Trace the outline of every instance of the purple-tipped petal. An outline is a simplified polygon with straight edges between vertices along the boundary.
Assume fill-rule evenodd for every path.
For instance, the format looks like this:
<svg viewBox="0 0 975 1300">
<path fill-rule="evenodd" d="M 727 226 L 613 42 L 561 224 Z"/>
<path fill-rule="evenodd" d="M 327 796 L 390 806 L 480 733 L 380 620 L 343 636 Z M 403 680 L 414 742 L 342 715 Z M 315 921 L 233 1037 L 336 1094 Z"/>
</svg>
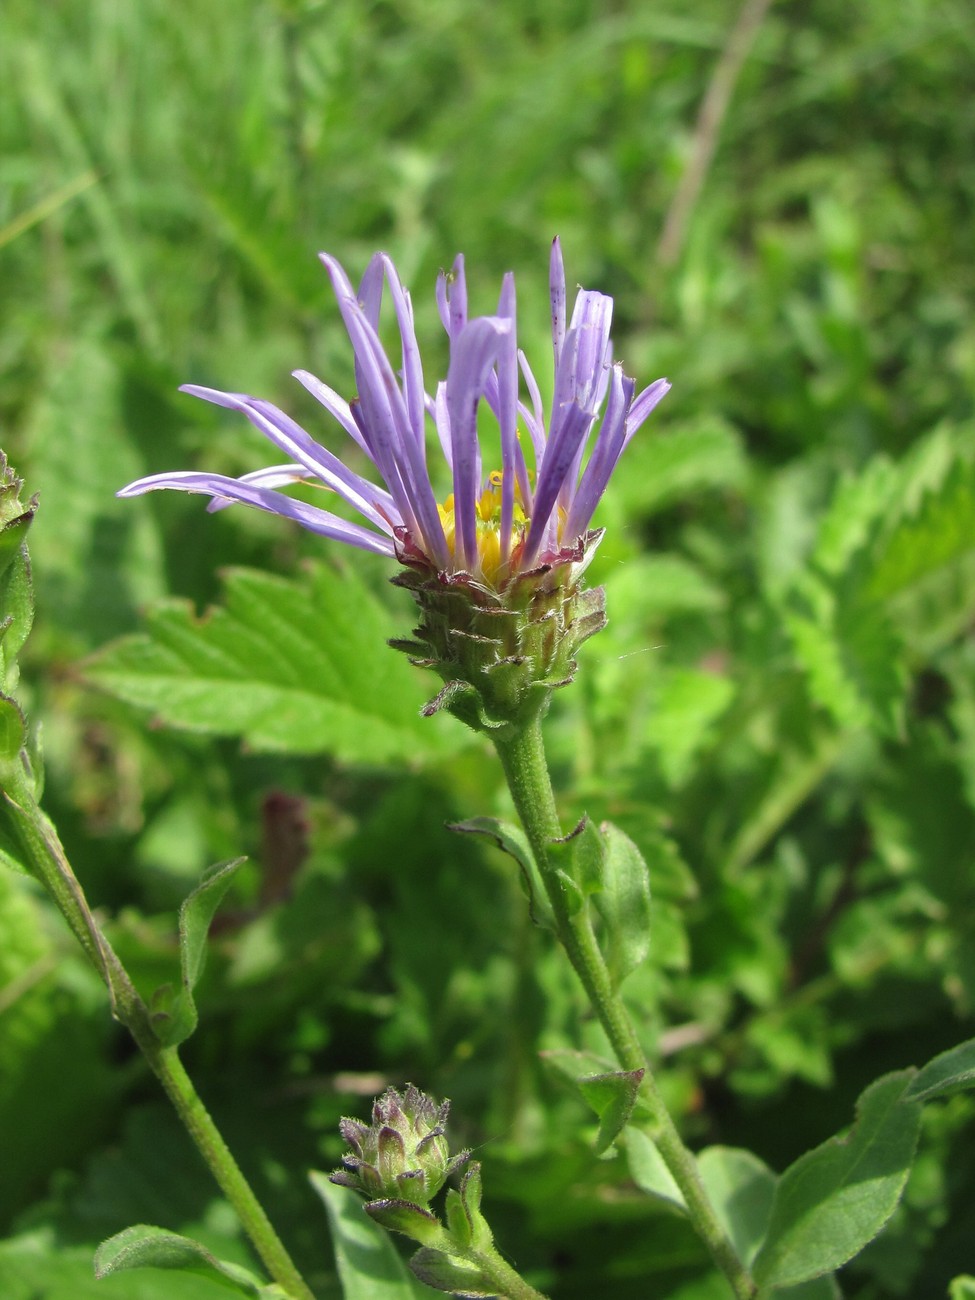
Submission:
<svg viewBox="0 0 975 1300">
<path fill-rule="evenodd" d="M 265 488 L 275 489 L 295 484 L 314 477 L 314 473 L 304 466 L 290 464 L 268 467 L 264 469 L 247 473 L 238 478 L 237 482 Z M 233 504 L 229 499 L 213 498 L 206 507 L 208 513 L 215 513 Z"/>
<path fill-rule="evenodd" d="M 627 417 L 635 387 L 634 381 L 624 376 L 621 365 L 615 365 L 613 371 L 607 408 L 591 456 L 571 502 L 564 526 L 566 538 L 575 538 L 585 531 L 623 450 L 626 431 Z"/>
<path fill-rule="evenodd" d="M 661 378 L 656 381 L 645 389 L 634 399 L 627 421 L 626 444 L 666 394 L 670 391 L 671 385 L 667 379 Z"/>
<path fill-rule="evenodd" d="M 566 330 L 566 294 L 565 275 L 560 242 L 557 236 L 553 241 L 550 258 L 550 289 L 552 332 L 555 371 L 557 374 Z"/>
<path fill-rule="evenodd" d="M 240 412 L 274 444 L 293 457 L 373 523 L 384 528 L 384 521 L 394 512 L 393 503 L 388 493 L 349 470 L 339 459 L 318 444 L 288 416 L 270 403 L 241 394 L 226 393 L 193 385 L 185 385 L 179 390 L 214 404 Z"/>
<path fill-rule="evenodd" d="M 539 553 L 549 521 L 566 477 L 570 470 L 580 443 L 590 428 L 593 418 L 590 412 L 573 403 L 563 410 L 558 433 L 550 439 L 538 478 L 530 526 L 522 562 L 527 568 Z"/>
<path fill-rule="evenodd" d="M 504 277 L 498 308 L 498 316 L 509 323 L 510 328 L 500 341 L 497 368 L 502 481 L 501 487 L 500 546 L 501 562 L 506 565 L 509 557 L 514 510 L 514 494 L 516 475 L 517 421 L 518 409 L 518 353 L 516 335 L 516 301 L 514 277 L 509 271 Z"/>
<path fill-rule="evenodd" d="M 118 497 L 131 497 L 162 489 L 174 489 L 242 502 L 262 510 L 292 519 L 309 531 L 379 554 L 393 556 L 396 551 L 391 541 L 330 513 L 265 488 L 256 487 L 223 475 L 192 472 L 176 472 L 150 476 L 133 482 L 117 492 Z"/>
<path fill-rule="evenodd" d="M 458 544 L 460 567 L 472 570 L 477 563 L 476 504 L 480 486 L 480 455 L 477 437 L 477 408 L 488 376 L 498 357 L 503 335 L 510 330 L 510 323 L 497 318 L 484 317 L 471 320 L 452 342 L 446 389 L 447 408 L 450 422 L 453 468 L 455 534 Z"/>
<path fill-rule="evenodd" d="M 349 404 L 342 399 L 340 395 L 309 372 L 302 370 L 297 370 L 291 373 L 306 389 L 341 425 L 366 454 L 370 455 L 364 439 L 352 416 Z"/>
<path fill-rule="evenodd" d="M 410 429 L 425 461 L 424 383 L 419 348 L 416 339 L 411 301 L 408 292 L 404 290 L 392 261 L 386 254 L 381 254 L 382 262 L 390 288 L 401 339 L 404 394 Z"/>
</svg>

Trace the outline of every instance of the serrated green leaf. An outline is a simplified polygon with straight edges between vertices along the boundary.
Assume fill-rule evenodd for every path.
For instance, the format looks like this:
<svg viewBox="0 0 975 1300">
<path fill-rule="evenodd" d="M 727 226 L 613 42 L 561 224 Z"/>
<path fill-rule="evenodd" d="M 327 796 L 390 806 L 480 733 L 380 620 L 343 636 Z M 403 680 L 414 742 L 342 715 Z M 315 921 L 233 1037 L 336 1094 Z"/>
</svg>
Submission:
<svg viewBox="0 0 975 1300">
<path fill-rule="evenodd" d="M 207 938 L 213 918 L 244 859 L 238 858 L 211 868 L 200 885 L 185 899 L 180 911 L 179 938 L 182 985 L 177 997 L 154 999 L 153 1023 L 157 1036 L 166 1046 L 177 1046 L 191 1036 L 197 1027 L 198 1017 L 193 992 L 205 966 Z M 166 1011 L 160 1014 L 162 1006 Z"/>
<path fill-rule="evenodd" d="M 250 1271 L 239 1265 L 220 1260 L 199 1243 L 189 1238 L 149 1225 L 134 1225 L 102 1243 L 96 1251 L 94 1263 L 95 1275 L 99 1280 L 113 1274 L 133 1269 L 149 1267 L 197 1273 L 213 1273 L 230 1284 L 230 1288 L 255 1300 L 286 1300 L 286 1293 L 278 1286 L 264 1283 Z"/>
<path fill-rule="evenodd" d="M 880 608 L 867 610 L 843 605 L 831 584 L 807 573 L 797 584 L 783 615 L 797 658 L 808 676 L 810 693 L 815 701 L 830 713 L 841 726 L 850 730 L 872 725 L 890 734 L 900 731 L 907 674 L 901 642 Z"/>
<path fill-rule="evenodd" d="M 552 910 L 527 837 L 521 828 L 493 817 L 476 817 L 457 823 L 451 823 L 448 828 L 460 833 L 480 835 L 492 841 L 496 846 L 515 860 L 520 868 L 520 879 L 525 893 L 529 901 L 530 914 L 535 924 L 552 931 L 555 927 Z"/>
<path fill-rule="evenodd" d="M 971 455 L 971 429 L 959 431 L 957 444 L 940 431 L 924 442 L 904 465 L 903 507 L 892 517 L 883 517 L 863 559 L 861 572 L 855 575 L 864 603 L 890 600 L 943 566 L 953 563 L 975 548 L 975 460 Z M 956 444 L 964 449 L 960 455 L 955 449 Z"/>
<path fill-rule="evenodd" d="M 595 1146 L 596 1153 L 601 1154 L 607 1150 L 628 1124 L 635 1106 L 645 1071 L 641 1069 L 627 1072 L 621 1071 L 580 1077 L 577 1081 L 580 1092 L 599 1118 L 600 1124 Z"/>
<path fill-rule="evenodd" d="M 648 866 L 636 845 L 625 833 L 611 823 L 605 822 L 600 829 L 603 845 L 602 877 L 601 888 L 594 898 L 605 928 L 599 939 L 613 984 L 616 989 L 645 959 L 650 949 L 651 937 L 651 887 Z"/>
<path fill-rule="evenodd" d="M 622 498 L 629 509 L 644 515 L 661 510 L 672 502 L 704 490 L 742 487 L 747 477 L 747 465 L 740 435 L 730 424 L 709 416 L 707 423 L 686 424 L 670 427 L 667 432 L 642 440 L 635 440 L 628 453 L 628 472 L 613 479 L 611 490 Z"/>
<path fill-rule="evenodd" d="M 934 1057 L 915 1077 L 907 1090 L 906 1096 L 922 1103 L 952 1095 L 958 1092 L 975 1088 L 975 1038 Z"/>
<path fill-rule="evenodd" d="M 656 687 L 653 709 L 647 733 L 647 738 L 661 772 L 668 784 L 673 787 L 681 786 L 693 773 L 698 756 L 707 744 L 717 722 L 730 706 L 735 694 L 735 686 L 729 678 L 712 672 L 679 667 L 660 671 Z"/>
<path fill-rule="evenodd" d="M 151 711 L 165 724 L 223 736 L 238 736 L 256 750 L 309 754 L 328 752 L 347 762 L 376 763 L 411 760 L 449 751 L 463 740 L 459 729 L 419 717 L 426 689 L 421 675 L 384 644 L 390 630 L 385 612 L 351 570 L 341 573 L 321 563 L 301 578 L 289 580 L 241 568 L 227 573 L 225 601 L 199 620 L 184 601 L 165 601 L 148 614 L 148 633 L 118 640 L 87 662 L 87 680 L 114 696 Z"/>
<path fill-rule="evenodd" d="M 324 1203 L 328 1216 L 336 1262 L 345 1300 L 420 1300 L 430 1292 L 410 1275 L 386 1232 L 365 1214 L 361 1198 L 350 1189 L 332 1184 L 324 1173 L 312 1172 L 309 1176 L 313 1187 Z"/>
<path fill-rule="evenodd" d="M 834 1271 L 864 1248 L 886 1224 L 900 1199 L 913 1159 L 920 1122 L 921 1105 L 905 1096 L 912 1074 L 905 1071 L 883 1077 L 868 1087 L 859 1099 L 854 1127 L 846 1136 L 833 1138 L 800 1158 L 782 1174 L 776 1190 L 767 1237 L 754 1263 L 754 1277 L 761 1286 L 791 1286 Z"/>
</svg>

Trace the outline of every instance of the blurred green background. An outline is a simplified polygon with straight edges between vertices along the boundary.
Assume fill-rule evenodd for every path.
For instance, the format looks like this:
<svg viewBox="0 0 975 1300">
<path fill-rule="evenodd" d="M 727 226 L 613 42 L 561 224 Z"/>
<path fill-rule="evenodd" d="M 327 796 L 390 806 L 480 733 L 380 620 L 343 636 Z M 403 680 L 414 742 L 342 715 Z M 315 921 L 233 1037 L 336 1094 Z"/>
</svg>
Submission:
<svg viewBox="0 0 975 1300">
<path fill-rule="evenodd" d="M 239 509 L 209 517 L 198 500 L 167 494 L 120 503 L 112 493 L 138 474 L 194 466 L 239 474 L 277 459 L 246 423 L 175 392 L 182 381 L 251 392 L 281 404 L 336 451 L 344 439 L 288 375 L 303 366 L 351 396 L 351 355 L 316 251 L 336 253 L 355 279 L 377 247 L 390 251 L 412 292 L 429 384 L 447 360 L 432 293 L 438 269 L 465 252 L 473 311 L 492 311 L 503 272 L 517 271 L 520 339 L 542 379 L 548 350 L 547 248 L 560 234 L 570 282 L 614 294 L 616 351 L 642 385 L 665 373 L 675 389 L 631 447 L 597 519 L 611 530 L 591 574 L 608 589 L 611 622 L 553 713 L 549 739 L 567 818 L 613 815 L 649 853 L 658 908 L 652 960 L 627 986 L 650 1051 L 668 1061 L 667 1093 L 692 1141 L 751 1146 L 777 1170 L 849 1121 L 856 1092 L 882 1069 L 911 1065 L 970 1035 L 975 992 L 975 683 L 973 206 L 975 202 L 975 17 L 967 0 L 782 0 L 768 7 L 665 3 L 245 0 L 5 1 L 0 46 L 0 442 L 41 503 L 31 537 L 39 616 L 24 662 L 26 698 L 46 744 L 47 800 L 79 876 L 146 989 L 175 971 L 175 909 L 208 863 L 247 851 L 251 872 L 220 927 L 189 1065 L 321 1296 L 338 1295 L 323 1219 L 303 1172 L 338 1162 L 335 1121 L 392 1081 L 454 1098 L 455 1135 L 484 1159 L 488 1214 L 511 1258 L 553 1297 L 722 1296 L 690 1234 L 638 1190 L 624 1157 L 595 1161 L 592 1118 L 536 1048 L 601 1047 L 571 980 L 529 924 L 509 866 L 443 830 L 448 820 L 507 809 L 491 756 L 449 719 L 416 720 L 427 684 L 382 648 L 411 618 L 384 565 Z M 217 1295 L 217 1283 L 142 1275 L 90 1282 L 92 1245 L 135 1220 L 187 1230 L 245 1260 L 234 1226 L 45 902 L 19 876 L 0 877 L 0 1280 L 11 1300 Z M 228 565 L 271 571 L 310 602 L 345 705 L 391 674 L 365 711 L 392 728 L 363 752 L 354 717 L 309 745 L 140 704 L 112 658 L 83 662 L 166 595 L 203 607 L 221 599 Z M 972 1105 L 959 1097 L 928 1114 L 921 1160 L 891 1230 L 841 1280 L 850 1297 L 943 1296 L 952 1275 L 974 1267 Z M 376 637 L 351 650 L 337 628 L 361 607 Z"/>
</svg>

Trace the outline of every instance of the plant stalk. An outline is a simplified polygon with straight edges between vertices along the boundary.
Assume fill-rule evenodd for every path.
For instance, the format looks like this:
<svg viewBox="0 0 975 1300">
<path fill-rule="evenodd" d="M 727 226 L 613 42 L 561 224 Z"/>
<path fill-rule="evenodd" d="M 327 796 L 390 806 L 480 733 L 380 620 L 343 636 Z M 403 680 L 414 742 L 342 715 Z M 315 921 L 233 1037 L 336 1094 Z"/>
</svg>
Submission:
<svg viewBox="0 0 975 1300">
<path fill-rule="evenodd" d="M 315 1300 L 218 1130 L 179 1059 L 176 1049 L 164 1047 L 153 1031 L 149 1012 L 123 965 L 97 924 L 54 828 L 36 802 L 26 783 L 15 778 L 7 781 L 3 795 L 14 818 L 26 862 L 49 893 L 109 990 L 113 1016 L 127 1027 L 176 1110 L 179 1117 L 238 1216 L 257 1253 L 274 1281 L 294 1300 Z"/>
<path fill-rule="evenodd" d="M 608 1037 L 621 1068 L 628 1071 L 643 1070 L 641 1092 L 652 1114 L 652 1138 L 683 1196 L 689 1217 L 718 1267 L 728 1279 L 737 1300 L 753 1300 L 757 1288 L 718 1219 L 699 1175 L 694 1156 L 683 1142 L 663 1100 L 627 1010 L 613 986 L 586 907 L 572 913 L 565 885 L 554 867 L 550 853 L 552 843 L 563 838 L 545 755 L 540 717 L 521 728 L 493 738 L 511 794 L 534 855 L 551 904 L 559 938 Z"/>
</svg>

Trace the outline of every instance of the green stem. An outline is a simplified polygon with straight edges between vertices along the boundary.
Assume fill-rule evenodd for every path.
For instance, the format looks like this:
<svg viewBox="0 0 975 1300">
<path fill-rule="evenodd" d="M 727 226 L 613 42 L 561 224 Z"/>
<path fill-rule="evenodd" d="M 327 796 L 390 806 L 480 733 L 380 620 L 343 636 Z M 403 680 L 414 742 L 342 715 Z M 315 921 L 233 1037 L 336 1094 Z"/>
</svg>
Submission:
<svg viewBox="0 0 975 1300">
<path fill-rule="evenodd" d="M 718 1219 L 702 1184 L 694 1157 L 682 1141 L 660 1093 L 628 1012 L 613 985 L 595 936 L 587 907 L 572 911 L 564 883 L 553 866 L 549 847 L 563 836 L 544 752 L 540 717 L 522 729 L 493 739 L 515 804 L 529 840 L 553 910 L 558 936 L 608 1037 L 621 1067 L 628 1071 L 643 1070 L 641 1090 L 652 1116 L 653 1138 L 664 1161 L 682 1193 L 690 1219 L 739 1300 L 751 1300 L 757 1289 Z"/>
<path fill-rule="evenodd" d="M 294 1300 L 315 1300 L 312 1292 L 302 1278 L 192 1084 L 174 1048 L 165 1048 L 155 1035 L 148 1010 L 119 959 L 96 923 L 81 886 L 74 874 L 54 828 L 35 801 L 25 782 L 8 778 L 5 796 L 27 862 L 53 899 L 108 988 L 114 1017 L 128 1028 L 225 1195 L 234 1208 L 255 1249 L 274 1281 Z"/>
<path fill-rule="evenodd" d="M 485 1224 L 487 1241 L 482 1239 L 479 1246 L 461 1244 L 448 1229 L 441 1227 L 439 1235 L 432 1238 L 424 1235 L 423 1244 L 441 1252 L 449 1259 L 462 1260 L 474 1267 L 491 1284 L 492 1290 L 505 1300 L 547 1300 L 546 1296 L 527 1283 L 503 1257 L 490 1239 L 490 1233 Z"/>
<path fill-rule="evenodd" d="M 470 1259 L 506 1300 L 546 1300 L 545 1296 L 527 1283 L 504 1259 L 495 1247 L 491 1247 L 470 1252 Z"/>
</svg>

